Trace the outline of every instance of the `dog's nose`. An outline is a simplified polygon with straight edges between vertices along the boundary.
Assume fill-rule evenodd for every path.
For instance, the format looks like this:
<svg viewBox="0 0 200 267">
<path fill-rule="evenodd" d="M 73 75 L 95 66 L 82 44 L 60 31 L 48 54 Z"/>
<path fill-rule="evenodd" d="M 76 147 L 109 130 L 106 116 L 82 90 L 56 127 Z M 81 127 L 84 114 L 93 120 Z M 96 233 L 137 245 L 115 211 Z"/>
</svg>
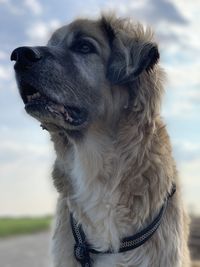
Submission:
<svg viewBox="0 0 200 267">
<path fill-rule="evenodd" d="M 10 56 L 11 61 L 16 61 L 15 68 L 16 69 L 21 69 L 32 66 L 35 62 L 39 61 L 42 57 L 42 56 L 38 49 L 34 47 L 17 47 L 11 54 L 11 58 Z"/>
</svg>

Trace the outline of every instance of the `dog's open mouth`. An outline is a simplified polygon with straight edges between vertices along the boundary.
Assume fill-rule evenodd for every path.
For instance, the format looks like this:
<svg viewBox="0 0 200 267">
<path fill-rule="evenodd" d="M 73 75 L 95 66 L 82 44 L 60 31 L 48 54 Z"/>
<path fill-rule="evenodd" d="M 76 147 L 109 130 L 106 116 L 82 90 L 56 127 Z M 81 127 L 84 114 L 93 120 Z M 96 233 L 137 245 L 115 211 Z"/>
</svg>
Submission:
<svg viewBox="0 0 200 267">
<path fill-rule="evenodd" d="M 32 86 L 28 84 L 24 84 L 20 91 L 21 92 L 21 96 L 25 105 L 25 108 L 28 113 L 32 113 L 32 111 L 46 111 L 50 113 L 55 117 L 56 116 L 60 116 L 68 123 L 73 126 L 78 126 L 82 124 L 86 121 L 87 117 L 87 113 L 85 109 L 67 105 L 57 103 L 53 100 L 43 94 L 40 93 L 37 89 Z"/>
</svg>

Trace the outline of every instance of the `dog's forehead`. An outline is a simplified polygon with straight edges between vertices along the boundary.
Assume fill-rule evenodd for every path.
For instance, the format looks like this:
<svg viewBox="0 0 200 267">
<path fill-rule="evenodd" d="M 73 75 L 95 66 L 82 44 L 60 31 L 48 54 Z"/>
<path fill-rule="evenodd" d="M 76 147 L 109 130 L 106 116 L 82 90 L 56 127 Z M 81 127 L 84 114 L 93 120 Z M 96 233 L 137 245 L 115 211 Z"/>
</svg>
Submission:
<svg viewBox="0 0 200 267">
<path fill-rule="evenodd" d="M 63 40 L 67 42 L 71 42 L 74 38 L 79 37 L 90 37 L 96 40 L 100 45 L 104 46 L 108 46 L 108 41 L 99 21 L 95 21 L 83 19 L 78 19 L 69 24 L 62 27 L 55 31 L 52 36 L 49 42 L 52 43 L 56 42 L 59 40 Z"/>
</svg>

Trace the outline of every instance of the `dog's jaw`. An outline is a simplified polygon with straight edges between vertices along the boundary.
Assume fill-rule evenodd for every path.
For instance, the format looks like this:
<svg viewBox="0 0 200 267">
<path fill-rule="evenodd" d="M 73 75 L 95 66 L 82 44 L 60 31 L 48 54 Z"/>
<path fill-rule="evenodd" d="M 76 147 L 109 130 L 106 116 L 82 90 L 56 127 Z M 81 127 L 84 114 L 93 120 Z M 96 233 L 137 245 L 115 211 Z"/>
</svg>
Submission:
<svg viewBox="0 0 200 267">
<path fill-rule="evenodd" d="M 25 109 L 27 113 L 42 122 L 43 125 L 50 122 L 52 123 L 57 121 L 59 127 L 59 121 L 61 121 L 65 124 L 66 128 L 73 128 L 79 127 L 86 123 L 88 116 L 86 109 L 74 106 L 69 105 L 65 105 L 62 103 L 60 103 L 52 97 L 45 95 L 43 91 L 38 89 L 30 84 L 18 81 L 19 91 L 20 89 L 20 94 L 25 105 Z"/>
</svg>

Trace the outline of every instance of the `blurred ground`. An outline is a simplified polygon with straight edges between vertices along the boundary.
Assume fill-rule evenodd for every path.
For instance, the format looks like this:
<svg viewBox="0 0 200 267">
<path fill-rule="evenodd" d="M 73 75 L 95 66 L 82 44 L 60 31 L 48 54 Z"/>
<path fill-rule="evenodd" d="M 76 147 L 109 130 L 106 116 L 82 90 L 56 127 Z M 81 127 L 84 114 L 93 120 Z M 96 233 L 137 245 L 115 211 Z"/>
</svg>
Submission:
<svg viewBox="0 0 200 267">
<path fill-rule="evenodd" d="M 8 238 L 4 239 L 0 239 L 0 266 L 3 267 L 28 267 L 26 266 L 33 267 L 49 267 L 50 263 L 49 251 L 50 235 L 49 231 L 41 232 L 36 234 L 13 237 Z M 200 218 L 192 218 L 191 227 L 191 232 L 190 239 L 189 243 L 192 257 L 194 261 L 192 267 L 200 267 Z"/>
<path fill-rule="evenodd" d="M 191 220 L 191 230 L 189 244 L 192 258 L 200 261 L 200 217 L 192 217 Z"/>
<path fill-rule="evenodd" d="M 48 250 L 50 237 L 49 232 L 41 232 L 39 233 L 30 235 L 26 235 L 15 237 L 3 239 L 0 240 L 0 266 L 3 267 L 14 267 L 12 266 L 19 267 L 49 267 L 49 262 L 50 262 Z"/>
</svg>

